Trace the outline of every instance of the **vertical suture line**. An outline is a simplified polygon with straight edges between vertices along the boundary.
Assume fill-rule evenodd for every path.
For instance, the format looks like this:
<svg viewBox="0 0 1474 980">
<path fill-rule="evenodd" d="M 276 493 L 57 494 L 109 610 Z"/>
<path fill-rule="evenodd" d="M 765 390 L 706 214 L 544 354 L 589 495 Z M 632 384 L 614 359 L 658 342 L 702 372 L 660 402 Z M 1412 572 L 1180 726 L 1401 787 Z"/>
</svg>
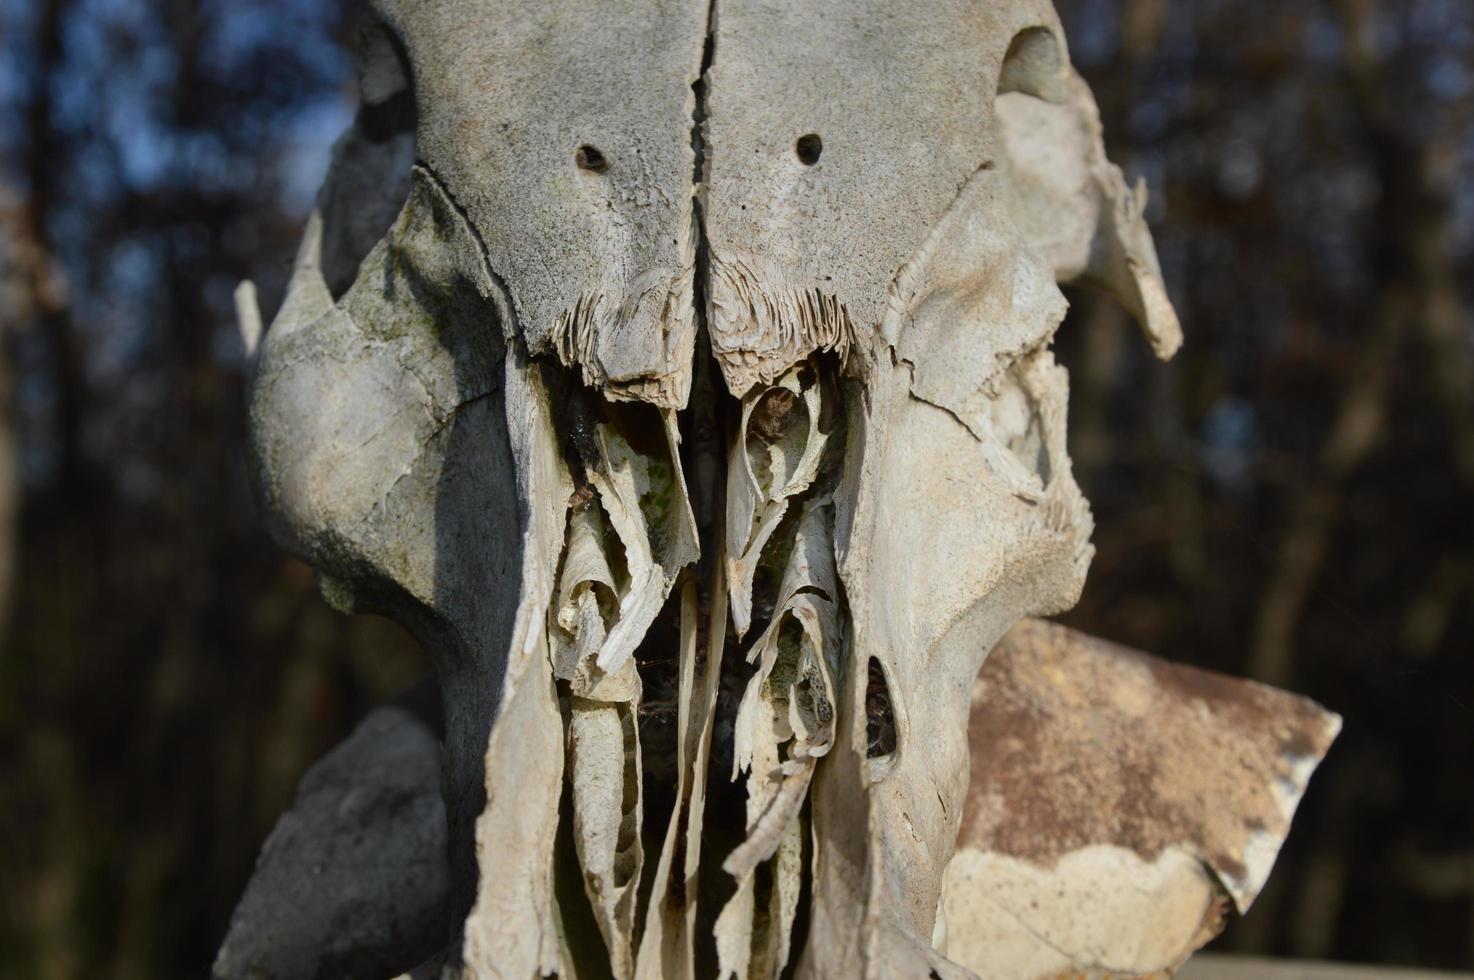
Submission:
<svg viewBox="0 0 1474 980">
<path fill-rule="evenodd" d="M 707 187 L 708 149 L 705 129 L 708 116 L 708 76 L 715 57 L 716 0 L 708 0 L 705 37 L 699 74 L 691 85 L 695 97 L 692 114 L 691 143 L 693 154 L 693 223 L 696 236 L 694 291 L 695 321 L 698 333 L 704 335 L 708 320 L 710 256 L 705 221 Z"/>
</svg>

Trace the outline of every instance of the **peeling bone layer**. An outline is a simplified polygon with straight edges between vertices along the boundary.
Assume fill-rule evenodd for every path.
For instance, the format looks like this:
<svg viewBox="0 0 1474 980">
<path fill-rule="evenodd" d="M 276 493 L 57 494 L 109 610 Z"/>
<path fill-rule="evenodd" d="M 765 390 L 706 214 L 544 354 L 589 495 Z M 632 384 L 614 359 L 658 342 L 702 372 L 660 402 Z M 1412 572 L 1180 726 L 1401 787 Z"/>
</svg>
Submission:
<svg viewBox="0 0 1474 980">
<path fill-rule="evenodd" d="M 772 976 L 788 964 L 804 874 L 804 838 L 809 830 L 801 816 L 816 766 L 832 745 L 835 733 L 836 680 L 841 661 L 838 592 L 829 527 L 830 509 L 826 502 L 811 502 L 803 509 L 769 626 L 752 646 L 746 659 L 758 667 L 748 682 L 735 720 L 733 779 L 747 773 L 746 837 L 724 860 L 722 868 L 737 880 L 737 894 L 726 904 L 716 922 L 716 942 L 722 976 Z M 761 883 L 757 877 L 760 866 L 767 874 Z"/>
</svg>

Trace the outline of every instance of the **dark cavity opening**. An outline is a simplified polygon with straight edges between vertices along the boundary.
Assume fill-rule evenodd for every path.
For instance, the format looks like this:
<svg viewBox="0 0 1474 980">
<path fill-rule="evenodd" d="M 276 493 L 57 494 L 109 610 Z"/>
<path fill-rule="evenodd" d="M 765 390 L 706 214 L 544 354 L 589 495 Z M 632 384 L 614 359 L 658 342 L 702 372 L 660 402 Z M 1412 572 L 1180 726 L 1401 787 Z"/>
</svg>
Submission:
<svg viewBox="0 0 1474 980">
<path fill-rule="evenodd" d="M 822 153 L 823 147 L 822 141 L 819 135 L 814 133 L 810 133 L 800 137 L 795 143 L 795 152 L 800 162 L 807 166 L 812 166 L 818 162 Z"/>
<path fill-rule="evenodd" d="M 317 200 L 322 219 L 320 269 L 333 301 L 340 300 L 357 278 L 363 260 L 394 224 L 410 193 L 415 152 L 416 111 L 412 72 L 405 49 L 390 29 L 370 14 L 361 23 L 358 50 L 360 103 L 353 125 L 338 143 Z"/>
<path fill-rule="evenodd" d="M 388 26 L 369 13 L 360 23 L 358 48 L 360 105 L 357 121 L 359 130 L 370 143 L 381 144 L 403 134 L 413 134 L 417 122 L 413 84 L 413 72 L 402 42 Z"/>
<path fill-rule="evenodd" d="M 872 656 L 869 660 L 865 703 L 867 731 L 867 758 L 884 758 L 894 753 L 897 747 L 897 732 L 887 679 L 879 660 Z"/>
<path fill-rule="evenodd" d="M 785 388 L 774 387 L 762 396 L 753 410 L 749 424 L 749 432 L 765 443 L 771 444 L 779 441 L 791 426 L 800 422 L 807 413 L 806 407 L 797 394 Z"/>
<path fill-rule="evenodd" d="M 592 145 L 585 144 L 578 147 L 575 154 L 575 162 L 580 169 L 595 173 L 602 173 L 607 171 L 609 164 L 602 152 Z"/>
</svg>

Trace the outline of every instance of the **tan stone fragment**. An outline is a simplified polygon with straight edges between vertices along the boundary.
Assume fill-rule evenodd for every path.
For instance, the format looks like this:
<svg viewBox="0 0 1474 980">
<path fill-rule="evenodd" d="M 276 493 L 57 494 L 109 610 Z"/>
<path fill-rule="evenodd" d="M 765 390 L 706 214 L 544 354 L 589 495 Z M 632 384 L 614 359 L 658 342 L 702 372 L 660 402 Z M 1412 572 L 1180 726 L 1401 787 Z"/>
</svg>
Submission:
<svg viewBox="0 0 1474 980">
<path fill-rule="evenodd" d="M 1245 912 L 1262 887 L 1311 774 L 1338 732 L 1341 718 L 1300 697 L 1247 681 L 1167 662 L 1042 621 L 1024 620 L 995 648 L 974 685 L 970 729 L 971 779 L 956 853 L 946 873 L 942 903 L 948 956 L 986 976 L 1025 980 L 1081 972 L 1133 976 L 1173 968 L 1218 932 L 1229 906 Z"/>
</svg>

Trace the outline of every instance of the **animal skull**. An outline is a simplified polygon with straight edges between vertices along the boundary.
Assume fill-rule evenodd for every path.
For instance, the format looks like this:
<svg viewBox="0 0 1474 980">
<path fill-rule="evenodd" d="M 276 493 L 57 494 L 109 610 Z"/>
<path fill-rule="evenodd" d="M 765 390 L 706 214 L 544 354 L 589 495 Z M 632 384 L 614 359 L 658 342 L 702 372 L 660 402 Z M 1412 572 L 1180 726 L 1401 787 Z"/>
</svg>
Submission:
<svg viewBox="0 0 1474 980">
<path fill-rule="evenodd" d="M 969 697 L 983 657 L 1018 619 L 1070 607 L 1089 567 L 1091 519 L 1065 453 L 1066 378 L 1048 349 L 1066 305 L 1056 283 L 1086 280 L 1110 290 L 1137 315 L 1163 358 L 1181 342 L 1141 215 L 1144 200 L 1104 158 L 1095 104 L 1069 61 L 1049 0 L 747 4 L 376 0 L 363 34 L 362 112 L 340 145 L 300 250 L 287 297 L 257 352 L 250 421 L 259 494 L 276 537 L 316 566 L 330 601 L 399 618 L 419 636 L 433 659 L 447 712 L 443 776 L 461 938 L 451 966 L 470 976 L 583 975 L 596 958 L 617 976 L 775 976 L 791 961 L 810 977 L 969 975 L 932 947 L 943 875 L 953 851 L 966 788 Z M 260 324 L 249 286 L 239 296 L 249 340 Z"/>
</svg>

